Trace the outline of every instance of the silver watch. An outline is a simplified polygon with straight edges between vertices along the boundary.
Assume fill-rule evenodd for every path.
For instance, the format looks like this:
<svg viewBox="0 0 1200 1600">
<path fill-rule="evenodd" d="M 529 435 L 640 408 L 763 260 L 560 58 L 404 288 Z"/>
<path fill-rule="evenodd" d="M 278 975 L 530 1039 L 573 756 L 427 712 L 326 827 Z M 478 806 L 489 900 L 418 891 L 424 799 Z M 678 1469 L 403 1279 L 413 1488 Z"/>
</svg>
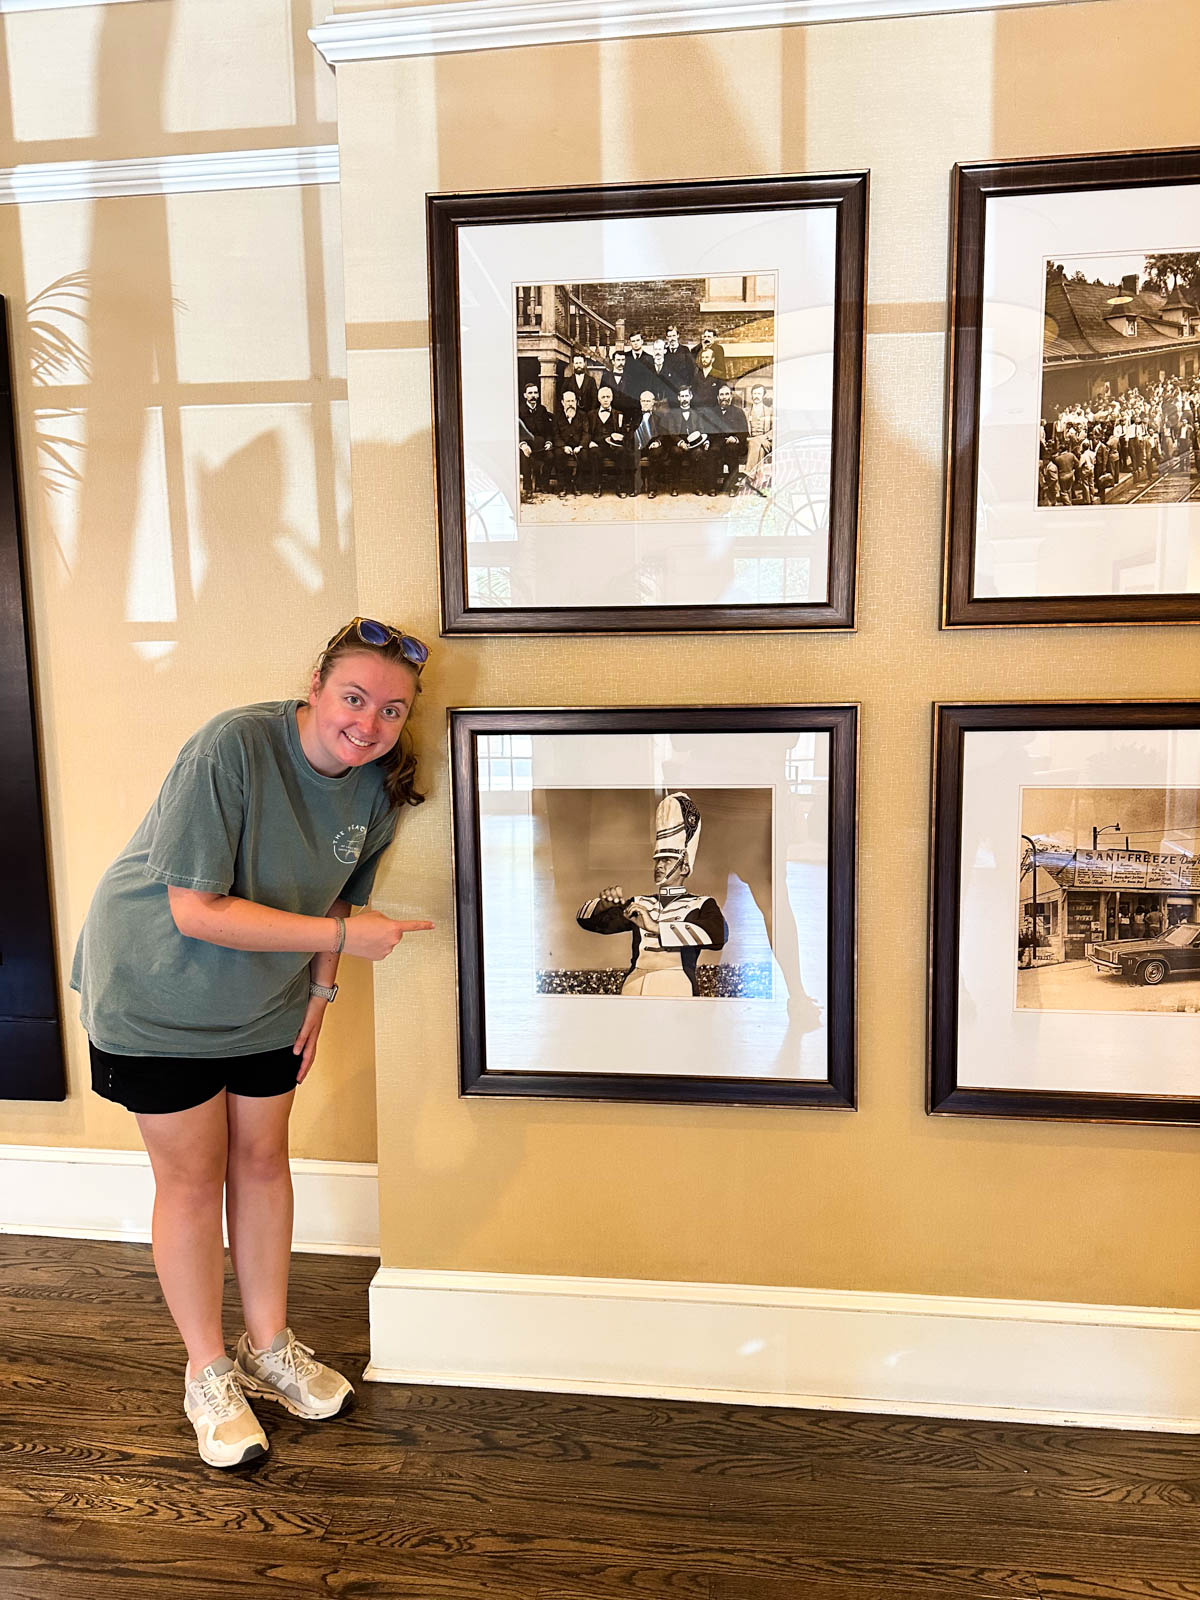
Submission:
<svg viewBox="0 0 1200 1600">
<path fill-rule="evenodd" d="M 323 985 L 310 981 L 309 994 L 310 998 L 319 997 L 330 1003 L 334 1001 L 338 993 L 338 986 L 335 982 L 331 987 Z"/>
</svg>

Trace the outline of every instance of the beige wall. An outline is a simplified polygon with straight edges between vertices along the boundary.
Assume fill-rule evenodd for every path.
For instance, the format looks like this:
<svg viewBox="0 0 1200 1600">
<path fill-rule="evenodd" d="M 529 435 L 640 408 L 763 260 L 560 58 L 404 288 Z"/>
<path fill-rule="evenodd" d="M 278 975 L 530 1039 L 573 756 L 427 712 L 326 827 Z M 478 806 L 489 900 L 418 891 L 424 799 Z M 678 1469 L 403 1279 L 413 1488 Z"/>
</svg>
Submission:
<svg viewBox="0 0 1200 1600">
<path fill-rule="evenodd" d="M 218 709 L 301 691 L 321 642 L 360 606 L 349 507 L 340 227 L 336 186 L 0 206 L 0 290 L 10 299 L 32 615 L 58 946 L 64 975 L 96 879 L 139 822 L 183 739 Z M 0 165 L 333 143 L 336 137 L 334 79 L 305 38 L 321 0 L 147 0 L 141 4 L 25 13 L 0 18 Z M 292 1131 L 295 1154 L 347 1160 L 375 1159 L 372 993 L 364 965 L 344 963 L 345 996 L 330 1013 L 317 1069 L 300 1094 Z M 130 1115 L 90 1094 L 76 997 L 63 989 L 71 1089 L 64 1104 L 0 1103 L 0 1143 L 138 1148 Z"/>
<path fill-rule="evenodd" d="M 1109 1302 L 1195 1305 L 1200 1282 L 1193 1221 L 1200 1197 L 1200 1130 L 930 1118 L 923 1114 L 930 705 L 937 698 L 1151 697 L 1195 694 L 1200 634 L 1188 629 L 938 632 L 948 177 L 953 162 L 1194 141 L 1200 13 L 1193 0 L 1114 0 L 1106 4 L 350 65 L 339 69 L 352 469 L 360 585 L 416 630 L 437 634 L 423 204 L 425 191 L 871 168 L 872 199 L 859 630 L 855 637 L 741 637 L 680 641 L 567 639 L 444 641 L 430 672 L 424 716 L 434 768 L 433 800 L 412 819 L 381 880 L 384 901 L 436 916 L 440 931 L 379 972 L 376 995 L 384 1262 L 399 1266 L 733 1281 Z M 444 705 L 641 704 L 663 702 L 861 700 L 861 1110 L 855 1115 L 779 1109 L 557 1104 L 457 1097 L 449 814 L 439 719 Z"/>
</svg>

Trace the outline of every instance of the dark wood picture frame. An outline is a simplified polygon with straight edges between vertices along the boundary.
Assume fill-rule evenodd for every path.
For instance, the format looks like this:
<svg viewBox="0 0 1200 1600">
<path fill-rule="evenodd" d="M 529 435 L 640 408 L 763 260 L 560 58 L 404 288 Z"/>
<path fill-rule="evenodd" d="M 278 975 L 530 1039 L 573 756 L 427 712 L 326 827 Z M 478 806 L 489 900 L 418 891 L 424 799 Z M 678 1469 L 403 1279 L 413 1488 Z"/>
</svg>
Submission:
<svg viewBox="0 0 1200 1600">
<path fill-rule="evenodd" d="M 1112 1122 L 1200 1123 L 1200 1097 L 1147 1096 L 1100 1092 L 1089 1093 L 958 1086 L 960 923 L 964 736 L 969 732 L 1092 729 L 1137 729 L 1160 730 L 1200 728 L 1200 702 L 1077 702 L 1006 704 L 939 704 L 934 707 L 931 865 L 930 888 L 927 1113 Z"/>
<path fill-rule="evenodd" d="M 61 1101 L 66 1094 L 51 897 L 48 871 L 28 625 L 16 442 L 6 304 L 0 297 L 0 726 L 6 755 L 0 765 L 0 1099 Z"/>
<path fill-rule="evenodd" d="M 1200 148 L 1173 149 L 954 166 L 952 178 L 950 277 L 950 334 L 947 393 L 948 464 L 943 575 L 942 627 L 1180 623 L 1200 621 L 1200 592 L 1118 596 L 1090 595 L 979 597 L 974 592 L 985 258 L 988 202 L 994 197 L 1192 184 L 1200 184 Z"/>
<path fill-rule="evenodd" d="M 854 629 L 858 523 L 866 268 L 868 173 L 779 177 L 675 183 L 428 195 L 427 202 L 435 457 L 441 557 L 442 627 L 443 634 L 610 633 Z M 812 603 L 481 608 L 470 604 L 466 584 L 466 541 L 459 307 L 458 235 L 462 229 L 484 225 L 790 209 L 835 208 L 837 216 L 828 579 L 828 600 Z"/>
<path fill-rule="evenodd" d="M 858 707 L 854 705 L 567 710 L 450 710 L 458 977 L 460 1085 L 463 1095 L 563 1099 L 856 1108 L 856 864 Z M 476 739 L 487 734 L 642 734 L 668 732 L 700 734 L 824 731 L 830 735 L 828 874 L 828 1078 L 821 1080 L 784 1080 L 776 1078 L 488 1071 L 484 1000 L 485 964 Z"/>
</svg>

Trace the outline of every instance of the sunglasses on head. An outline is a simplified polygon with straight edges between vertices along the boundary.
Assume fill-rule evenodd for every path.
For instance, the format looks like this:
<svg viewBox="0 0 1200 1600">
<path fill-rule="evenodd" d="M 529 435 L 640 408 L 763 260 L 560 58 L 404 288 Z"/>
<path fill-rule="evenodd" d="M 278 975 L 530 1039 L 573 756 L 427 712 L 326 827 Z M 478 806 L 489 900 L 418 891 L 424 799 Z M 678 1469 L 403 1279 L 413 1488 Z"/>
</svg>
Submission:
<svg viewBox="0 0 1200 1600">
<path fill-rule="evenodd" d="M 396 643 L 405 659 L 419 675 L 428 658 L 428 648 L 422 641 L 378 620 L 361 617 L 356 617 L 336 634 L 326 646 L 323 654 L 328 656 L 352 631 L 362 643 L 378 648 L 385 647 L 390 641 Z"/>
</svg>

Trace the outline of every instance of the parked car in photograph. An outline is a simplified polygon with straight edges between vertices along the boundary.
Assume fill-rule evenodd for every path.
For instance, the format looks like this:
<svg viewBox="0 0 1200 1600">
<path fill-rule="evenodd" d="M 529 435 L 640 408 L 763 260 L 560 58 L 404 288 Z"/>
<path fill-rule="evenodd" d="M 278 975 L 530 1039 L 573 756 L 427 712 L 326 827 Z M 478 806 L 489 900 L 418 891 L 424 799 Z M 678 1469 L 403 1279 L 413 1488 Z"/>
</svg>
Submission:
<svg viewBox="0 0 1200 1600">
<path fill-rule="evenodd" d="M 1150 985 L 1161 983 L 1171 974 L 1200 972 L 1200 924 L 1180 923 L 1162 938 L 1108 942 L 1092 946 L 1090 957 L 1099 972 L 1122 976 L 1128 981 L 1136 981 Z"/>
</svg>

